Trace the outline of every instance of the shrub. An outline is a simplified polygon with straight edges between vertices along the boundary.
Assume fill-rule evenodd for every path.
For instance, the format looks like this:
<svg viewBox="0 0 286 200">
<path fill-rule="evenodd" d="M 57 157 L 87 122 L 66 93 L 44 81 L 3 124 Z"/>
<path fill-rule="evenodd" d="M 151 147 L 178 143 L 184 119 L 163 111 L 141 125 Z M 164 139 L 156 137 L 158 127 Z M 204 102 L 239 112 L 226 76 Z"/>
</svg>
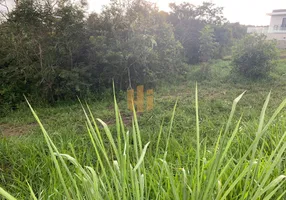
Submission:
<svg viewBox="0 0 286 200">
<path fill-rule="evenodd" d="M 237 43 L 233 49 L 233 60 L 234 70 L 240 74 L 248 78 L 255 79 L 267 76 L 273 67 L 274 65 L 274 61 L 277 59 L 278 55 L 275 42 L 266 40 L 266 35 L 249 35 Z"/>
</svg>

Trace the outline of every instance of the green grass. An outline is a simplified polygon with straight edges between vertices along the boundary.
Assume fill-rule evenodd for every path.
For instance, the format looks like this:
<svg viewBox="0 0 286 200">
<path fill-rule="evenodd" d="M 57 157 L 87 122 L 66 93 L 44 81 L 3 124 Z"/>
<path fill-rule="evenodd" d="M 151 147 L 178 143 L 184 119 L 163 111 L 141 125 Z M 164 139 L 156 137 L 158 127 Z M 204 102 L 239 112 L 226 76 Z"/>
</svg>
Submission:
<svg viewBox="0 0 286 200">
<path fill-rule="evenodd" d="M 0 124 L 6 124 L 27 130 L 27 134 L 0 138 L 0 186 L 17 199 L 27 199 L 35 197 L 41 199 L 206 199 L 285 199 L 285 144 L 286 118 L 284 106 L 286 94 L 283 73 L 285 62 L 280 61 L 271 81 L 237 83 L 229 82 L 225 70 L 230 64 L 226 61 L 217 61 L 212 64 L 212 77 L 199 83 L 198 94 L 196 91 L 193 68 L 187 75 L 188 81 L 171 86 L 156 88 L 155 110 L 137 116 L 127 111 L 125 100 L 122 96 L 118 98 L 118 107 L 112 98 L 101 102 L 88 101 L 89 109 L 84 102 L 84 111 L 78 101 L 71 105 L 51 107 L 37 107 L 33 116 L 27 106 L 0 119 Z M 245 90 L 245 94 L 234 101 Z M 42 127 L 35 124 L 35 116 L 37 121 Z M 271 90 L 271 98 L 267 95 Z"/>
</svg>

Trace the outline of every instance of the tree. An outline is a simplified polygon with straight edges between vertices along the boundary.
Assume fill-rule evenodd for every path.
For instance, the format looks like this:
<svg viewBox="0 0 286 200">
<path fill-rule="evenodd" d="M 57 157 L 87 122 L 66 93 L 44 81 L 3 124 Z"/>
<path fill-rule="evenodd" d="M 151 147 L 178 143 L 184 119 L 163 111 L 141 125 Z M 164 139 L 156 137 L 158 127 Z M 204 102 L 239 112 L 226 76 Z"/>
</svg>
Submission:
<svg viewBox="0 0 286 200">
<path fill-rule="evenodd" d="M 7 0 L 0 0 L 0 24 L 1 22 L 1 21 L 5 21 L 7 18 L 7 13 L 8 15 L 10 11 L 9 6 L 7 2 Z"/>
<path fill-rule="evenodd" d="M 254 79 L 266 77 L 274 66 L 274 62 L 277 58 L 277 51 L 276 46 L 274 41 L 266 40 L 266 36 L 262 35 L 247 35 L 244 39 L 237 43 L 233 50 L 233 59 L 232 64 L 233 62 L 235 72 L 236 72 L 248 78 Z"/>
<path fill-rule="evenodd" d="M 170 73 L 178 74 L 181 68 L 183 62 L 182 55 L 182 45 L 175 39 L 171 25 L 166 22 L 163 14 L 159 12 L 157 7 L 153 4 L 142 0 L 134 0 L 122 5 L 119 1 L 112 1 L 111 5 L 105 8 L 101 15 L 94 15 L 88 19 L 89 23 L 89 31 L 92 36 L 93 46 L 91 53 L 99 59 L 92 59 L 93 66 L 99 66 L 97 69 L 100 82 L 110 86 L 112 78 L 119 89 L 127 88 L 130 84 L 129 79 L 132 85 L 139 84 L 154 84 L 157 80 L 166 78 L 166 70 Z"/>
<path fill-rule="evenodd" d="M 214 58 L 216 49 L 217 49 L 218 45 L 219 44 L 215 41 L 214 32 L 213 28 L 207 25 L 207 26 L 203 27 L 205 28 L 201 31 L 201 35 L 199 39 L 200 45 L 200 51 L 199 49 L 200 56 L 200 61 L 203 62 L 207 62 L 210 60 Z"/>
<path fill-rule="evenodd" d="M 214 4 L 210 2 L 203 2 L 203 4 L 197 7 L 196 11 L 197 15 L 197 19 L 206 23 L 207 24 L 217 25 L 221 25 L 225 23 L 226 21 L 226 19 L 223 14 L 223 7 L 218 7 Z"/>
<path fill-rule="evenodd" d="M 23 98 L 22 94 L 31 95 L 51 102 L 60 99 L 74 97 L 81 94 L 86 87 L 85 79 L 82 75 L 84 72 L 84 67 L 87 63 L 86 57 L 88 40 L 85 29 L 84 13 L 82 8 L 67 1 L 58 1 L 56 5 L 51 5 L 49 1 L 41 1 L 21 0 L 18 4 L 8 15 L 7 21 L 0 24 L 6 28 L 1 29 L 1 41 L 4 40 L 5 44 L 1 47 L 0 51 L 3 56 L 0 59 L 0 78 L 3 83 L 0 89 L 2 95 L 5 100 L 11 103 L 18 102 Z"/>
<path fill-rule="evenodd" d="M 173 3 L 170 6 L 171 10 L 168 21 L 172 23 L 175 29 L 175 37 L 180 41 L 184 48 L 184 53 L 188 63 L 192 64 L 193 63 L 198 63 L 200 60 L 200 56 L 199 52 L 200 48 L 200 40 L 201 32 L 206 25 L 210 25 L 214 27 L 217 26 L 222 26 L 226 21 L 224 17 L 222 12 L 224 8 L 218 7 L 211 3 L 204 3 L 199 6 L 195 6 L 189 3 L 183 3 L 178 5 Z"/>
<path fill-rule="evenodd" d="M 0 99 L 11 104 L 15 104 L 23 99 L 22 93 L 50 102 L 84 96 L 91 93 L 97 93 L 111 86 L 113 80 L 117 89 L 124 89 L 137 84 L 153 85 L 162 80 L 170 80 L 170 74 L 175 78 L 184 72 L 184 61 L 191 63 L 207 61 L 211 58 L 222 56 L 229 43 L 229 29 L 225 25 L 225 20 L 222 14 L 222 8 L 218 7 L 211 3 L 204 3 L 200 6 L 184 3 L 179 5 L 171 4 L 172 13 L 160 12 L 156 4 L 143 0 L 113 0 L 99 13 L 86 14 L 86 0 L 20 0 L 13 9 L 5 14 L 6 19 L 0 24 L 0 77 L 1 81 L 0 90 Z M 218 43 L 222 46 L 217 55 L 213 55 L 212 45 Z M 211 26 L 215 30 L 203 29 L 207 25 Z"/>
<path fill-rule="evenodd" d="M 228 23 L 227 22 L 226 27 L 230 29 L 232 34 L 232 38 L 235 40 L 239 40 L 245 37 L 247 33 L 247 26 L 239 24 L 240 23 Z"/>
<path fill-rule="evenodd" d="M 201 32 L 201 35 L 199 39 L 200 46 L 199 51 L 199 58 L 201 62 L 203 62 L 201 66 L 200 78 L 204 78 L 203 79 L 207 78 L 210 74 L 210 67 L 208 62 L 212 59 L 214 58 L 216 50 L 218 47 L 218 43 L 215 41 L 214 32 L 213 28 L 212 28 L 208 25 L 207 24 Z"/>
<path fill-rule="evenodd" d="M 222 58 L 227 55 L 230 55 L 231 51 L 231 48 L 233 44 L 233 40 L 232 31 L 226 24 L 224 25 L 222 25 L 214 26 L 213 30 L 214 30 L 213 34 L 214 34 L 215 41 L 217 42 L 217 47 L 214 58 Z"/>
</svg>

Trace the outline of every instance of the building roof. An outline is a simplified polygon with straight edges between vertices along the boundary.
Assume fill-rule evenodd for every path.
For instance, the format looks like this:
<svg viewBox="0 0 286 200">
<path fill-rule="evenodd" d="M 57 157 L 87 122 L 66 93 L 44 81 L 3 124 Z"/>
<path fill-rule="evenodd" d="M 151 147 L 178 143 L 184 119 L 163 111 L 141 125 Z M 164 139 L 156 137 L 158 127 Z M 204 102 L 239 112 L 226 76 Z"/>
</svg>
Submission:
<svg viewBox="0 0 286 200">
<path fill-rule="evenodd" d="M 267 15 L 274 16 L 286 15 L 286 9 L 276 9 L 278 10 L 273 10 L 272 13 L 268 13 Z"/>
</svg>

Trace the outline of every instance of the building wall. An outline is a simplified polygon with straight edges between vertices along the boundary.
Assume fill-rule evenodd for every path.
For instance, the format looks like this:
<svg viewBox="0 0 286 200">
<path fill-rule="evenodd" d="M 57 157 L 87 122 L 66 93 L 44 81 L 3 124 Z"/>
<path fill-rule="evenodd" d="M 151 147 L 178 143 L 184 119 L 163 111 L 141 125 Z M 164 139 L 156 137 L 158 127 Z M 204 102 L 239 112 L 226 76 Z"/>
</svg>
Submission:
<svg viewBox="0 0 286 200">
<path fill-rule="evenodd" d="M 276 40 L 277 42 L 277 47 L 281 49 L 286 49 L 286 33 L 268 33 L 267 35 L 267 39 L 270 40 Z"/>
<path fill-rule="evenodd" d="M 271 19 L 270 24 L 270 28 L 272 28 L 273 29 L 275 25 L 279 27 L 277 28 L 280 28 L 282 24 L 283 18 L 286 18 L 286 15 L 281 15 L 279 16 L 272 16 Z"/>
<path fill-rule="evenodd" d="M 281 41 L 279 40 L 285 40 L 286 42 L 286 32 L 284 33 L 268 33 L 267 35 L 267 39 L 272 40 L 273 39 Z"/>
<path fill-rule="evenodd" d="M 277 48 L 282 49 L 286 49 L 286 40 L 281 41 L 281 40 L 277 42 Z"/>
</svg>

